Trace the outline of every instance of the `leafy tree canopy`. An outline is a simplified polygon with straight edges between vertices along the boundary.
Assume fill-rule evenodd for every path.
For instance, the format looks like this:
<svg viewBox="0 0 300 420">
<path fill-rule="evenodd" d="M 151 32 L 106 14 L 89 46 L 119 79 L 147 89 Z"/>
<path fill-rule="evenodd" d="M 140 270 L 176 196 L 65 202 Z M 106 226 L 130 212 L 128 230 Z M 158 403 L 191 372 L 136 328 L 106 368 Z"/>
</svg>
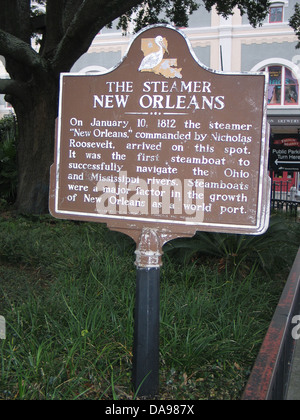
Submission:
<svg viewBox="0 0 300 420">
<path fill-rule="evenodd" d="M 126 13 L 120 18 L 119 27 L 126 31 L 129 22 L 134 22 L 136 31 L 150 24 L 172 22 L 177 26 L 188 26 L 188 16 L 200 7 L 199 1 L 189 0 L 180 1 L 178 0 L 146 0 Z M 268 13 L 270 4 L 269 0 L 225 0 L 221 1 L 215 0 L 203 0 L 203 4 L 208 11 L 211 11 L 212 7 L 216 6 L 217 12 L 225 18 L 232 14 L 235 7 L 238 7 L 242 15 L 247 14 L 250 23 L 255 27 L 264 20 Z M 161 17 L 164 11 L 166 17 Z M 135 12 L 133 18 L 132 11 Z"/>
</svg>

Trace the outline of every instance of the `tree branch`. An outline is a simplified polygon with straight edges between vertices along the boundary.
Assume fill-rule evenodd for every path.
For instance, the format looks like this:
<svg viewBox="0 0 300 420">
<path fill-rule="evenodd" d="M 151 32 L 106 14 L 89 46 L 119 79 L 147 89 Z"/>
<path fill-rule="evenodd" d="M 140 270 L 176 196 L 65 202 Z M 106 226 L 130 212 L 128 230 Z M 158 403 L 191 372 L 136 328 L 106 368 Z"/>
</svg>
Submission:
<svg viewBox="0 0 300 420">
<path fill-rule="evenodd" d="M 16 37 L 0 29 L 0 55 L 3 55 L 5 58 L 9 58 L 24 65 L 29 68 L 36 72 L 41 72 L 41 70 L 46 64 L 44 60 L 32 49 L 30 45 Z"/>
<path fill-rule="evenodd" d="M 142 3 L 142 0 L 125 0 L 122 2 L 115 0 L 107 2 L 106 0 L 85 0 L 75 13 L 60 43 L 59 44 L 52 62 L 53 68 L 56 74 L 63 71 L 69 71 L 70 68 L 79 57 L 87 51 L 94 38 L 101 29 L 117 17 L 136 6 Z"/>
<path fill-rule="evenodd" d="M 25 84 L 11 79 L 0 79 L 0 94 L 9 95 L 17 97 L 21 99 L 23 99 L 26 92 L 27 88 Z"/>
<path fill-rule="evenodd" d="M 25 42 L 30 43 L 31 32 L 30 25 L 30 0 L 0 0 L 0 27 L 7 32 L 14 35 L 19 38 Z"/>
<path fill-rule="evenodd" d="M 44 38 L 43 47 L 40 51 L 41 55 L 45 57 L 49 57 L 53 52 L 61 40 L 63 36 L 62 20 L 63 12 L 63 0 L 48 0 L 47 2 L 45 20 L 45 26 L 46 30 L 43 36 Z"/>
</svg>

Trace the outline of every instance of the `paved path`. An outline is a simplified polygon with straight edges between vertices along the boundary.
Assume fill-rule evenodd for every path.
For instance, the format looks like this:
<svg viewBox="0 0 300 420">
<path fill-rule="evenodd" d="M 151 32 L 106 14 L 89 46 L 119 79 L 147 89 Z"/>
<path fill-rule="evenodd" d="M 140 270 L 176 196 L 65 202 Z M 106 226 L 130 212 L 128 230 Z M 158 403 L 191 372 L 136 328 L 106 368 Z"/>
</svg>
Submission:
<svg viewBox="0 0 300 420">
<path fill-rule="evenodd" d="M 291 367 L 291 374 L 289 382 L 286 400 L 300 400 L 300 340 L 297 340 Z"/>
</svg>

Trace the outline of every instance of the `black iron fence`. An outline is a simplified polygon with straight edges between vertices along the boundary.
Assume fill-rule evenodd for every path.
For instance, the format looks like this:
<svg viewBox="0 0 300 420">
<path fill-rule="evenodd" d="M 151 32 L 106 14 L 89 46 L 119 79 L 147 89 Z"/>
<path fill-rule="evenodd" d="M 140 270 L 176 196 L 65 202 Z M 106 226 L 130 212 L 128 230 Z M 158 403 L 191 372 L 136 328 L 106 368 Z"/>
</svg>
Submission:
<svg viewBox="0 0 300 420">
<path fill-rule="evenodd" d="M 286 212 L 291 214 L 297 216 L 298 212 L 298 206 L 300 210 L 300 197 L 297 197 L 296 192 L 296 188 L 290 186 L 290 181 L 276 181 L 272 180 L 271 201 L 271 206 L 272 210 L 286 211 Z"/>
</svg>

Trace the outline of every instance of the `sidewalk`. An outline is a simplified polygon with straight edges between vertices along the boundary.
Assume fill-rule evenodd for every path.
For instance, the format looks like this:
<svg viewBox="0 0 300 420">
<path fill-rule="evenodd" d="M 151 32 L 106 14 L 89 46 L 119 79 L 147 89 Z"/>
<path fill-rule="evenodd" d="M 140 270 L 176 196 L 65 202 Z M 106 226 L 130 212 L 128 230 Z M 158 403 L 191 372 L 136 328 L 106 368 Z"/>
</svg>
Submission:
<svg viewBox="0 0 300 420">
<path fill-rule="evenodd" d="M 289 380 L 287 393 L 286 400 L 300 400 L 300 340 L 297 340 L 295 349 L 291 366 L 291 375 Z"/>
</svg>

